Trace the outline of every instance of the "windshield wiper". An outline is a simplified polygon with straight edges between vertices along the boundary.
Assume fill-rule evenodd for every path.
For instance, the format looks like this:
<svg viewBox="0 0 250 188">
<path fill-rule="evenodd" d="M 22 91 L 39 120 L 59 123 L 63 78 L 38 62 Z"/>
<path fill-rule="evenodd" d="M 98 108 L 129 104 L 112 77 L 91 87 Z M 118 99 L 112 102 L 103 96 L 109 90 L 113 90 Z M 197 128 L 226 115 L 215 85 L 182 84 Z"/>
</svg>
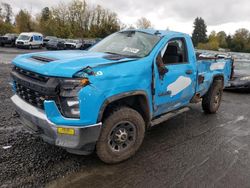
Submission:
<svg viewBox="0 0 250 188">
<path fill-rule="evenodd" d="M 124 55 L 112 52 L 106 51 L 108 52 L 103 52 L 106 53 L 114 55 L 124 56 Z"/>
<path fill-rule="evenodd" d="M 123 55 L 129 58 L 142 58 L 140 56 L 134 55 Z"/>
<path fill-rule="evenodd" d="M 112 52 L 105 52 L 103 53 L 113 54 L 111 55 L 116 55 L 129 58 L 141 58 L 139 56 L 135 55 L 130 55 L 120 54 Z"/>
</svg>

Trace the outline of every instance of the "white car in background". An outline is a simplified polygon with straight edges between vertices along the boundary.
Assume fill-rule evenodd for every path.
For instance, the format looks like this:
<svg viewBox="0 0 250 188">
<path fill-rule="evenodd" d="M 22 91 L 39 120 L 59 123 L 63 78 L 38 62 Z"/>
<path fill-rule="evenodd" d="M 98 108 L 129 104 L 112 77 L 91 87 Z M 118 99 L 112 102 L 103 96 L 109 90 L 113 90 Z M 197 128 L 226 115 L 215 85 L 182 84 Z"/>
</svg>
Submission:
<svg viewBox="0 0 250 188">
<path fill-rule="evenodd" d="M 74 39 L 68 39 L 67 41 L 66 39 L 65 45 L 66 49 L 80 49 L 81 48 L 83 44 L 82 40 Z"/>
<path fill-rule="evenodd" d="M 41 33 L 31 32 L 24 32 L 26 33 L 21 33 L 17 39 L 15 43 L 16 45 L 16 47 L 21 48 L 21 47 L 26 48 L 32 49 L 33 48 L 42 48 L 43 44 L 43 35 Z"/>
</svg>

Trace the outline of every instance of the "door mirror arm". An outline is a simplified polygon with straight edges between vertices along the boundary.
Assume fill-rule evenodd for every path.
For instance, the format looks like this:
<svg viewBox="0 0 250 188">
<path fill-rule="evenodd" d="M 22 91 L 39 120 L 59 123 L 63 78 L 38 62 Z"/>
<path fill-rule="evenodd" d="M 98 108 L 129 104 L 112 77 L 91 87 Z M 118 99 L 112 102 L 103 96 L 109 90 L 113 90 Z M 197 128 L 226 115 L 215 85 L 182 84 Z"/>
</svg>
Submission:
<svg viewBox="0 0 250 188">
<path fill-rule="evenodd" d="M 165 75 L 168 71 L 168 70 L 165 65 L 161 56 L 161 53 L 159 53 L 156 59 L 156 63 L 160 77 L 161 81 L 163 79 Z"/>
</svg>

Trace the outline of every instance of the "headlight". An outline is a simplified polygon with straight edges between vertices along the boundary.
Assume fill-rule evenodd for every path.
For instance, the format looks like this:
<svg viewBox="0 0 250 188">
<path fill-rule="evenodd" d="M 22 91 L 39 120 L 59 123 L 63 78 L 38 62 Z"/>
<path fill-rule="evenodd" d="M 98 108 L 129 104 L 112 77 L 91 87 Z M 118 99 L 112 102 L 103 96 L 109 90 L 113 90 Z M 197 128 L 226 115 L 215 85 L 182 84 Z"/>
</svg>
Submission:
<svg viewBox="0 0 250 188">
<path fill-rule="evenodd" d="M 90 84 L 89 79 L 85 77 L 84 78 L 68 79 L 61 79 L 60 82 L 60 87 L 67 90 L 81 88 L 86 86 Z"/>
<path fill-rule="evenodd" d="M 250 76 L 248 76 L 240 78 L 241 81 L 250 81 Z"/>
<path fill-rule="evenodd" d="M 79 100 L 78 97 L 61 97 L 61 108 L 63 109 L 61 109 L 64 116 L 70 118 L 79 118 L 80 116 L 79 104 Z"/>
<path fill-rule="evenodd" d="M 79 118 L 80 116 L 79 103 L 78 94 L 80 90 L 81 89 L 89 84 L 90 84 L 88 78 L 82 78 L 78 79 L 61 79 L 60 82 L 60 101 L 61 111 L 65 117 L 72 118 Z"/>
</svg>

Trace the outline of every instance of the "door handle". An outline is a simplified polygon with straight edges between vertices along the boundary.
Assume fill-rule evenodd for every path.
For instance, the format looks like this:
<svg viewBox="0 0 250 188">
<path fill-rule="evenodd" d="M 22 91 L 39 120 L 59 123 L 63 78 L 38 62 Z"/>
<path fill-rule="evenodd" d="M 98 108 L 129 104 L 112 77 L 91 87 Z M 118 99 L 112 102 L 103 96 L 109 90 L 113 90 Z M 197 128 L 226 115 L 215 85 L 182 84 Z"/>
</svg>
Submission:
<svg viewBox="0 0 250 188">
<path fill-rule="evenodd" d="M 193 73 L 193 72 L 190 68 L 188 71 L 187 69 L 185 73 L 189 75 Z"/>
</svg>

